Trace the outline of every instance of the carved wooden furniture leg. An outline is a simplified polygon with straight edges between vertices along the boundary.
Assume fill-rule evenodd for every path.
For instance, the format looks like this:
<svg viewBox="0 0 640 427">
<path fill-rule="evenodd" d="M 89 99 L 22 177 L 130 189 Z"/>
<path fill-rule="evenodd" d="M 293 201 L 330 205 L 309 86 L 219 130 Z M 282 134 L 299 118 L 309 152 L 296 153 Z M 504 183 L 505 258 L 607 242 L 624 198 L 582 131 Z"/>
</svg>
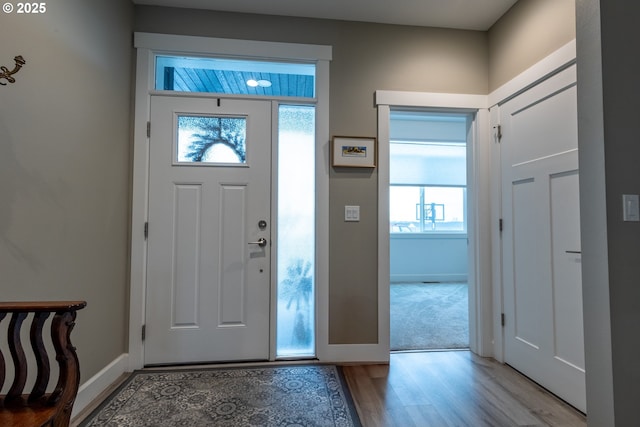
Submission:
<svg viewBox="0 0 640 427">
<path fill-rule="evenodd" d="M 10 313 L 10 320 L 7 326 L 8 346 L 13 366 L 14 376 L 11 386 L 5 396 L 0 396 L 0 426 L 50 426 L 59 427 L 68 426 L 74 402 L 78 391 L 80 380 L 79 363 L 75 348 L 72 344 L 70 338 L 78 311 L 86 306 L 85 301 L 66 301 L 64 302 L 0 302 L 0 327 L 5 317 Z M 49 357 L 42 336 L 46 320 L 54 313 L 51 325 L 51 337 L 59 369 L 59 373 L 55 387 L 52 392 L 47 393 L 51 373 Z M 30 342 L 35 360 L 35 366 L 26 359 L 20 335 L 23 322 L 31 318 L 30 335 Z M 0 388 L 5 384 L 7 364 L 0 345 Z M 25 395 L 24 390 L 28 374 L 32 368 L 36 370 L 35 382 L 29 393 Z"/>
</svg>

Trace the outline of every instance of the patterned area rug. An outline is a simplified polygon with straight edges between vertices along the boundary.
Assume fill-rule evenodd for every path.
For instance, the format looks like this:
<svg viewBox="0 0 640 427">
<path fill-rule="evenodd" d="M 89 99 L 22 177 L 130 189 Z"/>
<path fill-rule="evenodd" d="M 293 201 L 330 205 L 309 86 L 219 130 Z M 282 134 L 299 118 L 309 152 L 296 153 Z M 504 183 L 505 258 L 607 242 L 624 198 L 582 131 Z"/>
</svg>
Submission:
<svg viewBox="0 0 640 427">
<path fill-rule="evenodd" d="M 336 366 L 322 365 L 290 366 L 160 371 L 154 370 L 138 370 L 80 425 L 85 427 L 106 426 L 128 427 L 133 426 L 223 426 L 334 427 L 357 427 L 361 426 L 341 371 Z"/>
</svg>

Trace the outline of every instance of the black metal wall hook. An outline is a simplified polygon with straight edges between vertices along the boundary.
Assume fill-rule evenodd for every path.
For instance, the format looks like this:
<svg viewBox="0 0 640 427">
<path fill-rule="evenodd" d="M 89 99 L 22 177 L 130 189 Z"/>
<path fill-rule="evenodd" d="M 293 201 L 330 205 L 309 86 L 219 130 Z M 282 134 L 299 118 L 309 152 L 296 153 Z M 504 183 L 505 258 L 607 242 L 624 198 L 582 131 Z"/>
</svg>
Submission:
<svg viewBox="0 0 640 427">
<path fill-rule="evenodd" d="M 26 62 L 22 56 L 17 56 L 14 58 L 15 64 L 14 69 L 10 70 L 4 66 L 0 66 L 0 85 L 7 85 L 7 83 L 2 82 L 2 78 L 6 80 L 10 83 L 15 83 L 15 79 L 11 76 L 17 73 L 22 67 Z"/>
</svg>

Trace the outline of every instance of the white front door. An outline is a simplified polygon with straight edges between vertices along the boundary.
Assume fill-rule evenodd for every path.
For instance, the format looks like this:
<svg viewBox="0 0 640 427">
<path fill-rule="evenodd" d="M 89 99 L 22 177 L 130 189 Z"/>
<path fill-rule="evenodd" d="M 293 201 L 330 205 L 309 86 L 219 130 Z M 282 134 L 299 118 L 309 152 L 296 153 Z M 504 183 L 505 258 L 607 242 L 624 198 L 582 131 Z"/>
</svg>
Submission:
<svg viewBox="0 0 640 427">
<path fill-rule="evenodd" d="M 145 365 L 240 360 L 266 360 L 269 356 L 270 307 L 271 153 L 271 103 L 267 101 L 151 96 L 151 113 L 147 290 L 146 295 L 146 318 Z"/>
<path fill-rule="evenodd" d="M 576 85 L 575 66 L 573 66 L 517 96 L 500 107 L 502 131 L 503 241 L 503 267 L 505 327 L 504 332 L 505 362 L 511 365 L 579 409 L 586 412 L 581 271 Z"/>
</svg>

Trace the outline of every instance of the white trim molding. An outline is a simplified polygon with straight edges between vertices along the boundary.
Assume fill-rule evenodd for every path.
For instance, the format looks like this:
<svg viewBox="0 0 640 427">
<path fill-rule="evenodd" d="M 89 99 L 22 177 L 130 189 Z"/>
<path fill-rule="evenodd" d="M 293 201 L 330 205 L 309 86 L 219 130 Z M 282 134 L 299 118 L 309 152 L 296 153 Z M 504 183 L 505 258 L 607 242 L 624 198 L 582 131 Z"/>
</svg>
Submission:
<svg viewBox="0 0 640 427">
<path fill-rule="evenodd" d="M 142 340 L 142 330 L 145 320 L 146 271 L 147 243 L 144 237 L 144 226 L 148 218 L 148 207 L 149 139 L 147 135 L 147 124 L 149 120 L 151 96 L 154 92 L 154 76 L 155 56 L 159 54 L 189 54 L 262 60 L 273 60 L 316 63 L 316 97 L 313 101 L 316 107 L 316 207 L 316 326 L 317 356 L 322 359 L 327 352 L 328 335 L 329 219 L 329 163 L 327 158 L 329 138 L 329 62 L 332 58 L 332 46 L 286 43 L 146 33 L 134 33 L 134 46 L 137 50 L 134 131 L 132 202 L 129 341 L 128 369 L 132 371 L 144 367 L 144 344 Z M 300 98 L 283 100 L 279 97 L 276 101 L 283 103 L 300 103 Z M 275 336 L 271 336 L 271 346 L 275 347 Z M 274 359 L 275 352 L 271 349 L 269 358 Z"/>
<path fill-rule="evenodd" d="M 128 354 L 124 353 L 115 359 L 87 381 L 80 385 L 72 412 L 72 419 L 80 413 L 92 403 L 102 393 L 118 380 L 119 377 L 129 371 L 128 366 Z"/>
<path fill-rule="evenodd" d="M 308 61 L 313 62 L 321 60 L 332 60 L 332 46 L 291 43 L 244 40 L 191 36 L 136 32 L 134 36 L 134 47 L 140 49 L 147 49 L 157 51 L 180 53 L 187 53 L 259 59 L 288 59 L 296 61 Z"/>
<path fill-rule="evenodd" d="M 486 315 L 491 312 L 491 263 L 486 253 L 490 252 L 490 239 L 478 240 L 482 230 L 490 229 L 489 204 L 489 180 L 490 168 L 488 156 L 482 154 L 489 151 L 490 139 L 487 95 L 407 92 L 378 90 L 376 94 L 376 103 L 378 110 L 378 196 L 379 200 L 378 255 L 378 299 L 379 348 L 385 347 L 389 353 L 389 321 L 390 259 L 389 244 L 390 240 L 388 207 L 389 201 L 389 124 L 391 108 L 419 108 L 427 110 L 473 113 L 474 121 L 469 137 L 467 172 L 470 179 L 467 186 L 470 199 L 468 219 L 469 261 L 468 273 L 469 293 L 469 313 L 471 321 L 470 336 L 470 349 L 481 356 L 492 356 L 492 338 L 491 316 Z"/>
<path fill-rule="evenodd" d="M 378 177 L 379 217 L 378 239 L 379 327 L 379 343 L 377 348 L 389 347 L 389 238 L 388 219 L 389 154 L 388 150 L 389 134 L 389 118 L 391 108 L 422 108 L 426 110 L 446 110 L 475 113 L 475 125 L 469 140 L 473 142 L 468 162 L 469 190 L 469 291 L 471 328 L 470 333 L 470 349 L 483 356 L 494 356 L 498 361 L 503 361 L 502 334 L 499 317 L 502 310 L 502 284 L 500 278 L 500 242 L 498 222 L 500 215 L 500 171 L 491 165 L 499 165 L 500 154 L 498 144 L 493 143 L 492 125 L 498 124 L 496 120 L 496 108 L 488 109 L 502 103 L 572 65 L 576 62 L 576 44 L 574 39 L 488 95 L 414 92 L 379 90 L 375 95 L 378 112 Z"/>
<path fill-rule="evenodd" d="M 410 107 L 448 109 L 446 108 L 469 110 L 475 110 L 484 108 L 488 108 L 486 95 L 467 94 L 435 93 L 379 90 L 375 93 L 376 105 L 384 105 L 404 107 Z"/>
<path fill-rule="evenodd" d="M 464 282 L 468 281 L 468 275 L 465 273 L 434 274 L 425 273 L 421 274 L 417 273 L 415 274 L 390 274 L 390 280 L 392 283 L 396 283 L 435 282 Z"/>
<path fill-rule="evenodd" d="M 570 66 L 576 62 L 576 41 L 573 40 L 529 68 L 514 78 L 490 93 L 488 97 L 488 106 L 491 107 L 503 103 L 544 80 Z"/>
</svg>

